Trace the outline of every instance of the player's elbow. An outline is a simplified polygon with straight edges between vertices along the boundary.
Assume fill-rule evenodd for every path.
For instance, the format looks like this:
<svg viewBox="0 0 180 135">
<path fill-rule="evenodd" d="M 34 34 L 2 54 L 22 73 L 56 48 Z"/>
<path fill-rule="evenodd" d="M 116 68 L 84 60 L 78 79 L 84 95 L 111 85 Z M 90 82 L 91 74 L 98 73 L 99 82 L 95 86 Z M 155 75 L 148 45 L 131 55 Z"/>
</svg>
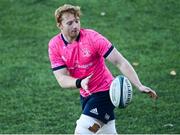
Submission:
<svg viewBox="0 0 180 135">
<path fill-rule="evenodd" d="M 124 70 L 128 70 L 131 66 L 129 62 L 125 59 L 121 64 L 119 67 L 119 68 L 121 71 Z"/>
<path fill-rule="evenodd" d="M 122 63 L 120 61 L 116 60 L 113 62 L 116 67 L 120 67 Z"/>
</svg>

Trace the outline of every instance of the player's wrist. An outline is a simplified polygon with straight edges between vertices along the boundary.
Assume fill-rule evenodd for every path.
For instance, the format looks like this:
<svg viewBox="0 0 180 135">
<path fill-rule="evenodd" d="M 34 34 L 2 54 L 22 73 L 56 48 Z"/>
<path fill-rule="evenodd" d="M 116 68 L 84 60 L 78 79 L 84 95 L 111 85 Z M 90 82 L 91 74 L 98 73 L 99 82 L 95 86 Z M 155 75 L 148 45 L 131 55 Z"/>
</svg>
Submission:
<svg viewBox="0 0 180 135">
<path fill-rule="evenodd" d="M 137 84 L 136 87 L 138 90 L 139 88 L 140 92 L 143 86 L 142 84 Z"/>
<path fill-rule="evenodd" d="M 79 78 L 76 80 L 76 87 L 78 88 L 82 88 L 81 84 L 82 80 L 83 79 Z"/>
</svg>

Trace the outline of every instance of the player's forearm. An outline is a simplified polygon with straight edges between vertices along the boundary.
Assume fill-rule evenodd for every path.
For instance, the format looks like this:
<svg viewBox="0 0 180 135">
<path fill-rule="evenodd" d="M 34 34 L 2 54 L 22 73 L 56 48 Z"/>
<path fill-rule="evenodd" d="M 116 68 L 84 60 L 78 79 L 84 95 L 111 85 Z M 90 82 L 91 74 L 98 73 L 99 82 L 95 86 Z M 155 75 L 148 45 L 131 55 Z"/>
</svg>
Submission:
<svg viewBox="0 0 180 135">
<path fill-rule="evenodd" d="M 76 80 L 78 79 L 69 76 L 67 75 L 63 75 L 59 76 L 56 76 L 56 78 L 59 84 L 62 88 L 76 88 Z"/>
<path fill-rule="evenodd" d="M 142 85 L 137 75 L 137 74 L 129 62 L 118 52 L 116 48 L 114 48 L 112 52 L 108 55 L 107 59 L 119 68 L 120 71 L 126 76 L 127 76 L 130 81 L 139 89 L 140 85 L 141 87 Z"/>
<path fill-rule="evenodd" d="M 131 64 L 125 59 L 121 64 L 121 65 L 118 66 L 118 67 L 123 74 L 128 77 L 128 78 L 134 85 L 135 86 L 139 89 L 140 85 L 141 87 L 142 85 L 139 79 L 137 74 Z"/>
</svg>

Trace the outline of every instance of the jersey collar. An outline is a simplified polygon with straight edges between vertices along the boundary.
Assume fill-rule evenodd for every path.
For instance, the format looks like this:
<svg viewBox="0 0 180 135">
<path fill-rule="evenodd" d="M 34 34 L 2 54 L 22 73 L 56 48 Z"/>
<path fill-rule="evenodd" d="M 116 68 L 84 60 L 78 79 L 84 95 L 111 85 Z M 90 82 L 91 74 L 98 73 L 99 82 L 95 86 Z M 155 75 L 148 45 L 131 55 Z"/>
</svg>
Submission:
<svg viewBox="0 0 180 135">
<path fill-rule="evenodd" d="M 66 41 L 62 33 L 61 32 L 61 37 L 63 41 L 66 46 L 69 44 L 68 41 Z M 77 43 L 79 41 L 80 37 L 80 31 L 79 34 L 76 39 Z"/>
</svg>

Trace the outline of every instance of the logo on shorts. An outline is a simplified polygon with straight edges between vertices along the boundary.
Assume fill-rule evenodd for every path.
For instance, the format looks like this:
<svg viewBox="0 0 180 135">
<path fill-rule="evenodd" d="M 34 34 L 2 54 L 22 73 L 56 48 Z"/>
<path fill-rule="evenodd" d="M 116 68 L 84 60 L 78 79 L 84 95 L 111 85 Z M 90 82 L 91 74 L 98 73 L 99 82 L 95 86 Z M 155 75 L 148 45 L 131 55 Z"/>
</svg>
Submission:
<svg viewBox="0 0 180 135">
<path fill-rule="evenodd" d="M 110 117 L 111 116 L 106 113 L 105 115 L 105 119 L 108 120 L 109 120 Z"/>
<path fill-rule="evenodd" d="M 90 112 L 94 114 L 99 115 L 97 109 L 98 108 L 93 108 L 95 109 L 91 109 Z"/>
</svg>

